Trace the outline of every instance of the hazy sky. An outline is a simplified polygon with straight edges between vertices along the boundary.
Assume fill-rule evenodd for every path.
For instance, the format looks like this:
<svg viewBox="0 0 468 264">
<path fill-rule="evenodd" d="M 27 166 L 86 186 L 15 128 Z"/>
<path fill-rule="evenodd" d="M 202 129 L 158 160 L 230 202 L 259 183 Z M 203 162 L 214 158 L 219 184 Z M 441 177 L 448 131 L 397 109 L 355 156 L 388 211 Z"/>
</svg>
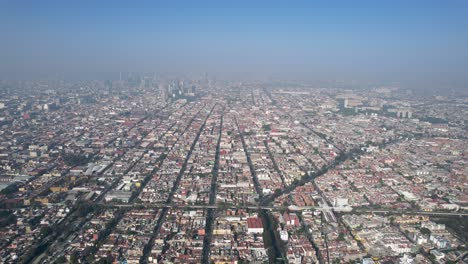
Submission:
<svg viewBox="0 0 468 264">
<path fill-rule="evenodd" d="M 32 76 L 38 74 L 52 74 L 56 72 L 79 75 L 133 71 L 230 73 L 234 74 L 245 73 L 261 76 L 267 75 L 283 78 L 298 78 L 316 80 L 352 80 L 376 82 L 394 82 L 418 86 L 455 86 L 468 88 L 468 0 L 419 1 L 415 0 L 371 1 L 311 1 L 205 1 L 199 0 L 173 1 L 96 1 L 0 0 L 0 76 Z"/>
</svg>

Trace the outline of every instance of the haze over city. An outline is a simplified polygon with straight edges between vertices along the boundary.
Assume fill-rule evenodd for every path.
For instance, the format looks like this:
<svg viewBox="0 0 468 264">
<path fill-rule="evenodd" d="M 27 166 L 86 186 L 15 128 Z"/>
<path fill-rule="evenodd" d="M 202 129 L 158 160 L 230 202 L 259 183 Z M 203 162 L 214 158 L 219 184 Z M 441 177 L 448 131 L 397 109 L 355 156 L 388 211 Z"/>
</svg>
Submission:
<svg viewBox="0 0 468 264">
<path fill-rule="evenodd" d="M 441 264 L 468 263 L 468 1 L 104 1 L 0 0 L 0 263 L 43 264 L 132 264 L 183 263 L 222 264 Z"/>
<path fill-rule="evenodd" d="M 58 75 L 78 79 L 96 78 L 100 75 L 116 79 L 119 72 L 161 72 L 173 74 L 201 74 L 207 71 L 219 77 L 261 79 L 268 78 L 309 80 L 326 83 L 334 80 L 367 84 L 393 84 L 418 87 L 466 88 L 468 60 L 468 3 L 464 1 L 325 1 L 89 1 L 21 1 L 1 0 L 0 7 L 2 41 L 0 45 L 0 70 L 2 78 L 52 78 Z"/>
</svg>

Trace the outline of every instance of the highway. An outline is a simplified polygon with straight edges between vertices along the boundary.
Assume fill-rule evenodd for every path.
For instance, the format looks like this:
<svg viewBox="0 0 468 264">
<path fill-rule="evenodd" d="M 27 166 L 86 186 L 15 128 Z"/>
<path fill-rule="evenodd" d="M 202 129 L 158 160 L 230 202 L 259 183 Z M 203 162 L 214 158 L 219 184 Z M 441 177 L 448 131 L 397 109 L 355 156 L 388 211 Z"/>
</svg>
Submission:
<svg viewBox="0 0 468 264">
<path fill-rule="evenodd" d="M 377 210 L 370 208 L 355 208 L 352 210 L 341 210 L 344 208 L 334 207 L 307 206 L 303 207 L 292 206 L 286 207 L 243 205 L 231 205 L 227 204 L 217 205 L 196 205 L 174 204 L 151 204 L 147 203 L 125 204 L 118 204 L 110 203 L 101 205 L 105 207 L 128 208 L 137 207 L 135 208 L 158 209 L 166 208 L 169 209 L 220 209 L 231 208 L 242 209 L 257 210 L 280 211 L 286 209 L 286 208 L 292 211 L 317 210 L 324 211 L 332 211 L 343 214 L 390 214 L 395 215 L 408 214 L 417 215 L 440 216 L 463 217 L 468 216 L 468 212 L 458 212 L 428 211 L 406 210 L 382 209 Z"/>
<path fill-rule="evenodd" d="M 385 210 L 363 209 L 356 209 L 358 210 L 353 210 L 353 213 L 362 213 L 383 214 L 407 214 L 418 215 L 439 216 L 447 216 L 464 217 L 468 216 L 468 212 L 455 212 L 425 211 L 401 210 Z"/>
</svg>

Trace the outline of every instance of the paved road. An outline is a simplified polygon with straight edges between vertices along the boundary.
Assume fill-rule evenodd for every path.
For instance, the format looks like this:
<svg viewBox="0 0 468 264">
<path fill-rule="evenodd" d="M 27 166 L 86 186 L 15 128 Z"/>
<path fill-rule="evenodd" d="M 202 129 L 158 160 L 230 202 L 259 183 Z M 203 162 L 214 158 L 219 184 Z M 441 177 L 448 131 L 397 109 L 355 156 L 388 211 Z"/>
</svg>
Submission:
<svg viewBox="0 0 468 264">
<path fill-rule="evenodd" d="M 188 164 L 188 162 L 197 143 L 202 132 L 206 125 L 208 119 L 214 111 L 216 104 L 215 104 L 208 113 L 205 118 L 203 123 L 199 129 L 195 137 L 194 141 L 193 141 L 182 166 L 170 192 L 166 202 L 166 205 L 159 208 L 162 208 L 161 214 L 154 229 L 150 239 L 143 251 L 143 254 L 140 259 L 140 263 L 148 263 L 148 258 L 152 248 L 154 244 L 155 239 L 165 219 L 169 209 L 173 203 L 173 197 L 175 193 L 184 174 Z M 185 130 L 184 133 L 188 130 L 192 122 L 198 114 L 194 116 Z"/>
<path fill-rule="evenodd" d="M 441 216 L 451 216 L 464 217 L 468 216 L 468 212 L 437 212 L 410 210 L 387 210 L 385 209 L 379 210 L 367 208 L 357 208 L 353 210 L 347 210 L 343 211 L 342 208 L 331 207 L 309 206 L 303 207 L 289 206 L 288 209 L 293 211 L 314 210 L 331 210 L 345 214 L 367 213 L 378 214 L 413 214 L 418 215 Z M 102 206 L 108 207 L 129 208 L 133 207 L 150 208 L 156 208 L 154 209 L 163 208 L 196 209 L 215 209 L 232 208 L 256 210 L 263 210 L 276 211 L 286 209 L 283 207 L 268 206 L 228 205 L 194 205 L 172 204 L 157 204 L 139 203 L 137 204 L 105 204 Z"/>
<path fill-rule="evenodd" d="M 440 216 L 449 216 L 464 217 L 468 216 L 468 212 L 439 212 L 423 211 L 403 210 L 383 210 L 363 209 L 359 209 L 354 211 L 354 213 L 363 213 L 384 214 L 410 214 L 419 215 Z"/>
</svg>

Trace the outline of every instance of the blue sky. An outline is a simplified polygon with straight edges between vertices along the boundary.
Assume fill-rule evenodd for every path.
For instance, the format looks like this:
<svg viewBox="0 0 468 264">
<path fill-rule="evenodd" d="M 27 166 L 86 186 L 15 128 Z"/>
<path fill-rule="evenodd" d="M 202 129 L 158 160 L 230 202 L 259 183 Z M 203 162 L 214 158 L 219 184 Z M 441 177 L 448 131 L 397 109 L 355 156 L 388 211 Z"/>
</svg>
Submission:
<svg viewBox="0 0 468 264">
<path fill-rule="evenodd" d="M 246 73 L 256 76 L 274 76 L 280 78 L 296 78 L 316 80 L 336 80 L 391 83 L 423 86 L 427 85 L 466 86 L 468 79 L 468 1 L 462 0 L 430 1 L 358 1 L 194 1 L 48 1 L 0 0 L 0 75 L 20 75 L 49 74 L 57 72 L 69 74 L 109 73 L 123 71 L 147 71 L 183 73 L 211 71 L 215 74 L 233 74 Z"/>
</svg>

